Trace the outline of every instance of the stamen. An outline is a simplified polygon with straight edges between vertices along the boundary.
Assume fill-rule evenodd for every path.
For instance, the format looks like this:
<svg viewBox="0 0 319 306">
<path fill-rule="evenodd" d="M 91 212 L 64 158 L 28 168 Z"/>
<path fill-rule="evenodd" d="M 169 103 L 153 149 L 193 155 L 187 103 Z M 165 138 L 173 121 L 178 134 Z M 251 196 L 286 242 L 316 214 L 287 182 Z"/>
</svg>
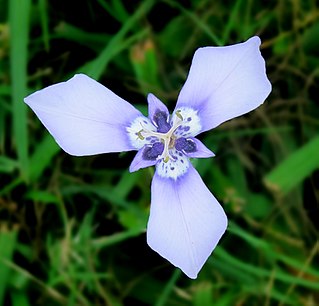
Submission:
<svg viewBox="0 0 319 306">
<path fill-rule="evenodd" d="M 144 138 L 142 134 L 140 134 L 144 131 L 142 130 L 140 130 L 140 131 L 136 133 L 139 139 L 144 140 L 145 138 L 145 136 Z"/>
<path fill-rule="evenodd" d="M 177 110 L 175 113 L 177 117 L 181 119 L 183 122 L 183 118 L 181 114 L 181 110 Z"/>
</svg>

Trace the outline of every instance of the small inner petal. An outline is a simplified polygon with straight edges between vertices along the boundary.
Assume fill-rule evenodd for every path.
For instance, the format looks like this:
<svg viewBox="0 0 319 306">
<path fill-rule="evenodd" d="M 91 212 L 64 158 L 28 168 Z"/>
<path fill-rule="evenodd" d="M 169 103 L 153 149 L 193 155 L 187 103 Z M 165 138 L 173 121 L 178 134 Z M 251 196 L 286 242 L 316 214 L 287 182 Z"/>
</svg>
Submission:
<svg viewBox="0 0 319 306">
<path fill-rule="evenodd" d="M 181 137 L 175 140 L 175 146 L 176 150 L 181 151 L 187 153 L 191 153 L 196 151 L 197 149 L 196 143 L 193 140 L 184 138 L 185 137 Z"/>
<path fill-rule="evenodd" d="M 170 129 L 171 127 L 169 123 L 168 122 L 168 118 L 167 114 L 163 111 L 157 110 L 152 118 L 157 127 L 157 131 L 161 133 L 167 133 Z"/>
<path fill-rule="evenodd" d="M 148 146 L 144 149 L 143 154 L 143 159 L 146 160 L 156 160 L 159 155 L 161 155 L 164 149 L 164 144 L 161 142 L 155 142 L 152 146 Z"/>
</svg>

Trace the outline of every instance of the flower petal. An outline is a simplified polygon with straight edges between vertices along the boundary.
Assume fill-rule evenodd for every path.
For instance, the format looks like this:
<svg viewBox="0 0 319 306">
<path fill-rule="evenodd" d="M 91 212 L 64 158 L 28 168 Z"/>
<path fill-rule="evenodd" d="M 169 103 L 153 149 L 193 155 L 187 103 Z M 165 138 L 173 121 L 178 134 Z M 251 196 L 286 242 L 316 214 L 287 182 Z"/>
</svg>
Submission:
<svg viewBox="0 0 319 306">
<path fill-rule="evenodd" d="M 166 114 L 167 118 L 169 116 L 169 112 L 165 104 L 154 95 L 154 94 L 151 93 L 147 95 L 148 105 L 149 118 L 153 121 L 153 118 L 156 112 L 160 111 Z"/>
<path fill-rule="evenodd" d="M 198 111 L 201 121 L 202 128 L 201 132 L 211 129 L 228 120 L 246 113 L 254 109 L 264 102 L 271 90 L 271 85 L 265 73 L 265 62 L 259 50 L 260 42 L 259 37 L 255 36 L 243 43 L 224 47 L 208 47 L 200 48 L 195 52 L 188 77 L 179 95 L 176 108 L 183 107 L 190 107 Z"/>
<path fill-rule="evenodd" d="M 158 161 L 157 157 L 162 154 L 164 148 L 164 144 L 161 142 L 157 142 L 155 143 L 150 145 L 146 145 L 141 149 L 138 152 L 135 156 L 129 168 L 129 172 L 134 172 L 142 168 L 144 168 L 155 165 Z"/>
<path fill-rule="evenodd" d="M 227 218 L 221 206 L 205 185 L 196 170 L 191 165 L 188 172 L 176 180 L 160 177 L 156 172 L 152 182 L 152 196 L 150 216 L 147 229 L 147 241 L 150 247 L 183 271 L 189 278 L 196 278 L 198 273 L 224 233 L 227 226 Z"/>
<path fill-rule="evenodd" d="M 196 147 L 196 151 L 192 152 L 187 152 L 185 153 L 188 157 L 193 158 L 205 158 L 214 157 L 215 155 L 212 151 L 207 148 L 201 141 L 195 138 L 189 138 L 195 143 Z"/>
<path fill-rule="evenodd" d="M 169 118 L 169 113 L 167 108 L 156 96 L 152 94 L 148 94 L 147 98 L 148 102 L 148 104 L 149 118 L 156 127 L 158 132 L 165 133 L 170 129 Z"/>
<path fill-rule="evenodd" d="M 83 74 L 79 74 L 65 82 L 59 83 L 38 91 L 32 94 L 24 99 L 25 103 L 29 105 L 52 135 L 63 150 L 70 154 L 80 156 L 111 152 L 134 150 L 135 148 L 131 143 L 126 129 L 135 118 L 143 115 L 130 104 L 96 81 Z"/>
</svg>

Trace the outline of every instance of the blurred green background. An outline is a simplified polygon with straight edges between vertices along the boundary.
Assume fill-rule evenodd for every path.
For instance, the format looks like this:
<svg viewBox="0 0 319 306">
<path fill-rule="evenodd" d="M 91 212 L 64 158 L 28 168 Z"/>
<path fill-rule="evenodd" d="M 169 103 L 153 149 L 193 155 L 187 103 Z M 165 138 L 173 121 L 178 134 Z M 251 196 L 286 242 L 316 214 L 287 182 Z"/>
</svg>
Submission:
<svg viewBox="0 0 319 306">
<path fill-rule="evenodd" d="M 31 305 L 153 305 L 157 306 L 172 305 L 214 306 L 229 305 L 319 305 L 319 246 L 318 242 L 319 156 L 319 109 L 318 105 L 319 75 L 319 8 L 316 0 L 228 1 L 190 0 L 186 1 L 72 0 L 0 0 L 0 305 L 26 306 Z M 202 136 L 203 142 L 217 155 L 213 158 L 193 161 L 209 188 L 222 204 L 230 220 L 229 228 L 196 280 L 191 280 L 150 249 L 146 243 L 145 229 L 150 207 L 150 185 L 153 169 L 146 169 L 130 174 L 127 169 L 135 153 L 109 154 L 78 158 L 70 156 L 60 150 L 38 119 L 23 103 L 23 98 L 33 91 L 67 79 L 78 72 L 87 73 L 146 113 L 146 93 L 153 92 L 173 110 L 179 92 L 186 78 L 194 51 L 201 46 L 227 45 L 243 41 L 254 35 L 260 35 L 262 42 L 261 50 L 266 62 L 268 75 L 273 87 L 272 93 L 263 105 L 253 112 L 226 123 Z"/>
</svg>

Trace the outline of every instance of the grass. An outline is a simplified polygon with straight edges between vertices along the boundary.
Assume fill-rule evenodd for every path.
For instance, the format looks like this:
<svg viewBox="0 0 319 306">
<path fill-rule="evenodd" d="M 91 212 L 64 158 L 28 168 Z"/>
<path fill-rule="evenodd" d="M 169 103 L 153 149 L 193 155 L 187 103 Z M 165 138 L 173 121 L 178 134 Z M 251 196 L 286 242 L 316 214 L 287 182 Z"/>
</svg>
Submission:
<svg viewBox="0 0 319 306">
<path fill-rule="evenodd" d="M 60 2 L 56 1 L 2 0 L 0 15 L 0 305 L 84 305 L 153 305 L 160 306 L 194 305 L 263 305 L 319 305 L 318 180 L 318 149 L 319 111 L 317 99 L 319 70 L 318 36 L 319 30 L 319 10 L 312 0 L 246 1 L 225 1 L 191 0 L 185 5 L 176 0 L 158 1 L 91 0 Z M 194 160 L 194 164 L 209 188 L 223 205 L 230 221 L 228 230 L 196 280 L 191 280 L 147 247 L 145 232 L 150 203 L 150 185 L 154 169 L 146 169 L 130 174 L 128 168 L 134 154 L 109 154 L 77 158 L 62 152 L 33 113 L 24 106 L 23 99 L 27 94 L 51 84 L 65 80 L 77 72 L 85 72 L 146 113 L 146 93 L 154 92 L 172 109 L 187 74 L 193 53 L 200 46 L 233 44 L 258 34 L 262 40 L 262 51 L 273 90 L 266 102 L 254 112 L 226 123 L 202 137 L 203 142 L 217 154 L 213 159 Z"/>
</svg>

